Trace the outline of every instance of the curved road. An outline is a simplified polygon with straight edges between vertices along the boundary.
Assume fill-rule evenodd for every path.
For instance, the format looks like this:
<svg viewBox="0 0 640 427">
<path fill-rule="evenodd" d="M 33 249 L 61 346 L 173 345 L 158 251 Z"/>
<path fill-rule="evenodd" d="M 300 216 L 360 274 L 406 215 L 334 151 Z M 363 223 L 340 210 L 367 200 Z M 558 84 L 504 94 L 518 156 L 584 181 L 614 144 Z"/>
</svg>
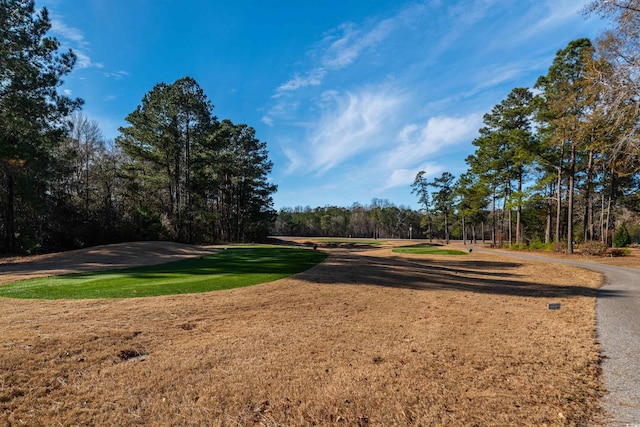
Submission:
<svg viewBox="0 0 640 427">
<path fill-rule="evenodd" d="M 501 255 L 573 265 L 600 272 L 605 275 L 605 282 L 599 291 L 596 306 L 597 333 L 603 356 L 603 378 L 607 393 L 601 401 L 610 426 L 640 427 L 640 269 L 612 266 L 594 263 L 560 259 L 527 254 L 499 251 Z M 489 252 L 495 251 L 479 249 L 474 246 L 474 250 Z"/>
</svg>

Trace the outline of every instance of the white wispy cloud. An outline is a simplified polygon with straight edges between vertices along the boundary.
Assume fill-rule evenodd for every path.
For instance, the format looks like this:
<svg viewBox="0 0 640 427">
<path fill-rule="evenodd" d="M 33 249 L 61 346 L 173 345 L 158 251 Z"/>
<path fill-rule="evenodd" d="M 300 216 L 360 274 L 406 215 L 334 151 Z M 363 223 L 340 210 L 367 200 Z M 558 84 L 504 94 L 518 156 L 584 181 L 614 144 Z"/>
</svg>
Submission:
<svg viewBox="0 0 640 427">
<path fill-rule="evenodd" d="M 424 162 L 429 156 L 440 153 L 448 147 L 471 141 L 481 125 L 482 113 L 473 113 L 463 117 L 452 117 L 442 116 L 430 118 L 425 124 L 420 126 L 413 124 L 406 125 L 400 132 L 398 136 L 399 144 L 391 150 L 387 151 L 383 156 L 389 168 L 402 168 Z"/>
<path fill-rule="evenodd" d="M 380 90 L 363 90 L 359 92 L 350 92 L 343 94 L 333 92 L 324 95 L 333 97 L 333 105 L 330 109 L 325 98 L 325 108 L 318 121 L 309 126 L 307 139 L 301 146 L 293 147 L 287 147 L 284 151 L 290 162 L 289 172 L 301 170 L 323 174 L 357 155 L 379 148 L 384 139 L 386 132 L 385 127 L 394 119 L 403 103 L 403 97 Z"/>
<path fill-rule="evenodd" d="M 326 74 L 325 70 L 321 68 L 316 69 L 312 70 L 303 76 L 297 74 L 290 80 L 286 82 L 280 86 L 276 89 L 277 94 L 273 96 L 277 97 L 281 96 L 282 92 L 293 91 L 304 87 L 311 86 L 317 86 L 321 84 L 323 79 Z"/>
<path fill-rule="evenodd" d="M 104 72 L 103 75 L 108 78 L 112 78 L 118 80 L 120 80 L 130 75 L 130 73 L 120 70 L 122 71 L 110 72 Z"/>
<path fill-rule="evenodd" d="M 407 124 L 397 134 L 398 143 L 390 149 L 382 151 L 375 162 L 388 179 L 380 188 L 384 190 L 399 186 L 405 186 L 410 185 L 418 171 L 424 170 L 429 174 L 435 174 L 446 169 L 435 160 L 445 157 L 450 148 L 473 140 L 482 122 L 482 113 L 474 113 L 460 117 L 439 116 L 430 118 L 424 125 Z"/>
<path fill-rule="evenodd" d="M 506 82 L 519 80 L 524 75 L 526 75 L 539 69 L 541 64 L 551 64 L 553 58 L 546 56 L 523 60 L 504 63 L 492 64 L 478 70 L 473 79 L 478 83 L 469 92 L 463 95 L 470 96 L 479 92 L 485 89 L 500 85 Z M 536 81 L 531 81 L 532 86 Z"/>
<path fill-rule="evenodd" d="M 63 38 L 75 42 L 79 46 L 87 46 L 88 42 L 86 41 L 83 33 L 79 29 L 67 26 L 60 18 L 51 19 L 51 30 L 58 35 Z"/>
<path fill-rule="evenodd" d="M 392 18 L 386 19 L 376 23 L 371 28 L 359 27 L 352 23 L 344 23 L 331 31 L 319 42 L 314 46 L 311 56 L 319 59 L 316 64 L 308 71 L 302 73 L 298 72 L 289 80 L 277 88 L 275 98 L 280 97 L 283 93 L 297 90 L 309 86 L 316 86 L 321 85 L 324 79 L 330 71 L 335 71 L 347 67 L 356 61 L 365 50 L 373 48 L 386 39 L 393 30 L 407 17 L 406 10 Z"/>
<path fill-rule="evenodd" d="M 327 68 L 335 70 L 343 68 L 351 64 L 367 49 L 374 47 L 388 37 L 399 21 L 400 15 L 393 18 L 385 19 L 375 25 L 369 30 L 357 28 L 355 25 L 350 23 L 341 25 L 338 29 L 339 37 L 330 36 L 325 38 L 325 42 L 329 42 L 329 45 L 324 50 L 322 57 L 322 65 Z"/>
<path fill-rule="evenodd" d="M 99 62 L 94 62 L 89 55 L 89 42 L 86 40 L 83 32 L 77 28 L 71 27 L 64 23 L 60 17 L 54 16 L 51 20 L 51 32 L 58 37 L 64 42 L 71 47 L 77 58 L 76 66 L 81 69 L 94 67 L 97 68 L 103 68 L 103 64 Z"/>
<path fill-rule="evenodd" d="M 536 37 L 540 34 L 554 29 L 561 28 L 570 22 L 581 22 L 586 25 L 586 22 L 581 19 L 580 15 L 585 6 L 592 2 L 590 0 L 544 0 L 539 7 L 531 10 L 530 14 L 522 18 L 526 25 L 522 26 L 520 31 L 514 34 L 508 41 L 511 43 L 518 43 L 529 38 Z"/>
<path fill-rule="evenodd" d="M 103 63 L 94 63 L 87 53 L 86 55 L 85 51 L 79 49 L 75 49 L 72 51 L 76 54 L 77 60 L 76 64 L 80 69 L 93 67 L 98 68 L 103 68 Z"/>
<path fill-rule="evenodd" d="M 376 192 L 383 192 L 390 189 L 398 187 L 409 187 L 419 172 L 425 172 L 425 178 L 437 176 L 439 174 L 445 171 L 446 167 L 442 164 L 435 162 L 431 162 L 423 164 L 410 168 L 393 170 L 388 176 L 388 178 L 379 187 L 374 190 Z"/>
</svg>

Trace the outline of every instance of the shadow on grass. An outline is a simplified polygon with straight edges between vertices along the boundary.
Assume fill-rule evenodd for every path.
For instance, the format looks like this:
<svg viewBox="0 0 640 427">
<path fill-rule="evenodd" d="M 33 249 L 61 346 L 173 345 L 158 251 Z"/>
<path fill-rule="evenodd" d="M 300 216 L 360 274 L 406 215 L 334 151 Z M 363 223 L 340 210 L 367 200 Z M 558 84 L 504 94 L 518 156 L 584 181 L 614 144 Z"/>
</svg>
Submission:
<svg viewBox="0 0 640 427">
<path fill-rule="evenodd" d="M 308 269 L 325 259 L 326 254 L 322 252 L 288 248 L 235 248 L 222 251 L 218 254 L 203 256 L 165 264 L 128 269 L 76 274 L 14 282 L 0 287 L 0 296 L 20 298 L 39 298 L 50 299 L 73 298 L 111 298 L 152 296 L 203 292 L 249 286 L 286 277 Z"/>
<path fill-rule="evenodd" d="M 492 294 L 546 298 L 558 298 L 576 296 L 597 297 L 621 297 L 624 293 L 592 288 L 580 285 L 564 286 L 552 285 L 540 282 L 512 280 L 520 276 L 514 270 L 523 264 L 516 262 L 467 261 L 405 259 L 398 257 L 387 258 L 345 254 L 339 256 L 330 257 L 319 268 L 313 269 L 299 275 L 299 279 L 322 284 L 339 284 L 372 285 L 406 289 L 429 291 L 436 290 L 450 290 L 486 294 Z"/>
<path fill-rule="evenodd" d="M 294 274 L 306 270 L 321 261 L 326 257 L 325 253 L 281 248 L 244 248 L 240 247 L 222 251 L 216 254 L 156 265 L 117 270 L 89 273 L 82 273 L 64 277 L 74 277 L 80 279 L 88 277 L 98 277 L 102 275 L 110 275 L 115 273 L 125 276 L 154 279 L 173 274 L 198 275 L 209 275 L 232 274 L 236 275 L 249 274 Z"/>
</svg>

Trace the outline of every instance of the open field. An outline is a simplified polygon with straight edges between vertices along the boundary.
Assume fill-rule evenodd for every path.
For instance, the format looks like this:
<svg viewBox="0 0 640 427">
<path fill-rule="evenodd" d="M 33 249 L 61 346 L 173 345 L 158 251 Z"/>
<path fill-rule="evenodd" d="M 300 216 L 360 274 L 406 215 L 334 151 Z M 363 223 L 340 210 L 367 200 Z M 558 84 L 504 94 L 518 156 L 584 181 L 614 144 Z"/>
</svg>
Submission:
<svg viewBox="0 0 640 427">
<path fill-rule="evenodd" d="M 250 287 L 207 293 L 131 299 L 63 300 L 56 301 L 0 299 L 3 321 L 0 327 L 0 421 L 10 425 L 422 425 L 597 425 L 601 416 L 598 399 L 603 391 L 599 379 L 599 354 L 595 336 L 594 304 L 601 275 L 573 267 L 516 260 L 495 254 L 473 253 L 466 256 L 393 254 L 390 248 L 363 250 L 335 248 L 325 262 L 297 276 Z M 562 310 L 547 310 L 550 302 L 561 302 Z"/>
</svg>

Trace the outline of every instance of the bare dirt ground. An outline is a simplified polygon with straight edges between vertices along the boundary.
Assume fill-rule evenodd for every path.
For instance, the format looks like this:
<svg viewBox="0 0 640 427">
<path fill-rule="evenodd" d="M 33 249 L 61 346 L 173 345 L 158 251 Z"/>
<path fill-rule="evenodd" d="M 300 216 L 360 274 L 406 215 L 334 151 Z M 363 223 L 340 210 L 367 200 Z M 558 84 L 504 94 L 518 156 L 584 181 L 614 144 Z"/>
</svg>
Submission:
<svg viewBox="0 0 640 427">
<path fill-rule="evenodd" d="M 335 248 L 325 262 L 295 277 L 251 287 L 203 294 L 119 300 L 73 300 L 53 301 L 0 299 L 0 425 L 201 425 L 224 426 L 253 425 L 599 425 L 602 419 L 599 398 L 604 391 L 600 380 L 599 351 L 595 336 L 595 299 L 602 276 L 577 267 L 509 258 L 497 254 L 473 253 L 466 256 L 397 255 L 387 249 L 355 250 Z M 75 270 L 49 255 L 45 272 Z M 127 254 L 128 262 L 147 251 L 146 246 L 138 243 Z M 561 302 L 562 310 L 548 310 L 547 303 Z M 39 269 L 32 263 L 19 277 Z M 162 245 L 154 243 L 149 250 L 158 251 Z M 11 270 L 3 264 L 0 276 Z"/>
</svg>

